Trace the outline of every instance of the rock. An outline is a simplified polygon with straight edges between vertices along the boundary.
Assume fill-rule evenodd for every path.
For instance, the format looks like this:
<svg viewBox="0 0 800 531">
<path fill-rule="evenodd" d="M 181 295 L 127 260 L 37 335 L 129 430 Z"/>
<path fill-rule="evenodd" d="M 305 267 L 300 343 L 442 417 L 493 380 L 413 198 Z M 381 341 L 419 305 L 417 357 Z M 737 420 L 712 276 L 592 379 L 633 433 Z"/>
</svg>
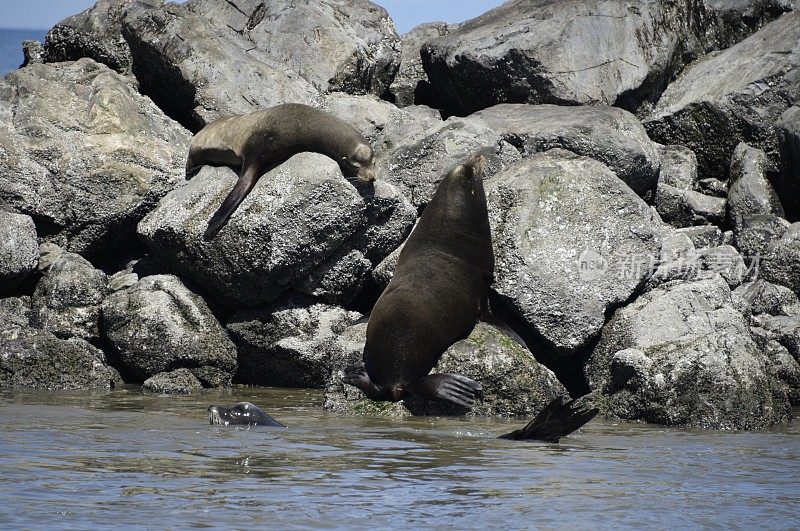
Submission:
<svg viewBox="0 0 800 531">
<path fill-rule="evenodd" d="M 763 150 L 753 148 L 742 141 L 735 149 L 732 157 L 730 173 L 730 182 L 728 194 L 728 222 L 735 228 L 740 227 L 743 219 L 755 215 L 773 215 L 784 218 L 784 212 L 779 200 L 766 175 L 767 157 Z"/>
<path fill-rule="evenodd" d="M 697 278 L 701 266 L 697 256 L 697 251 L 693 242 L 688 235 L 667 225 L 668 230 L 661 230 L 662 244 L 658 262 L 652 275 L 645 286 L 648 291 L 668 282 L 679 279 L 683 280 Z"/>
<path fill-rule="evenodd" d="M 46 242 L 39 245 L 39 250 L 40 256 L 38 264 L 38 270 L 41 274 L 47 272 L 52 266 L 66 251 L 61 247 L 53 243 Z"/>
<path fill-rule="evenodd" d="M 784 219 L 771 214 L 749 216 L 741 219 L 734 230 L 734 241 L 737 248 L 750 262 L 759 261 L 767 252 L 771 244 L 781 238 L 786 232 L 791 224 Z"/>
<path fill-rule="evenodd" d="M 552 150 L 520 161 L 486 183 L 496 265 L 494 288 L 502 306 L 523 322 L 529 332 L 535 332 L 560 354 L 573 354 L 588 344 L 601 330 L 608 310 L 628 299 L 649 277 L 661 247 L 661 241 L 651 209 L 602 163 L 562 150 Z"/>
<path fill-rule="evenodd" d="M 190 370 L 185 368 L 181 368 L 170 372 L 162 372 L 148 378 L 143 384 L 143 391 L 151 393 L 177 395 L 186 395 L 190 394 L 194 391 L 202 389 L 202 384 Z"/>
<path fill-rule="evenodd" d="M 62 253 L 50 266 L 39 281 L 32 298 L 32 323 L 34 327 L 46 330 L 61 338 L 67 339 L 73 337 L 84 339 L 92 339 L 99 338 L 99 320 L 100 308 L 107 291 L 107 276 L 81 256 L 73 253 Z"/>
<path fill-rule="evenodd" d="M 700 262 L 702 270 L 711 274 L 718 273 L 727 283 L 731 289 L 737 288 L 747 277 L 750 271 L 745 264 L 743 259 L 734 247 L 727 245 L 722 246 L 702 249 L 698 251 L 697 256 Z"/>
<path fill-rule="evenodd" d="M 236 369 L 236 352 L 235 347 L 202 298 L 188 290 L 177 277 L 166 275 L 157 275 L 141 279 L 133 288 L 113 293 L 104 300 L 102 307 L 102 333 L 118 354 L 126 370 L 139 381 L 143 381 L 156 374 L 182 368 L 189 369 L 206 387 L 228 386 Z"/>
<path fill-rule="evenodd" d="M 661 157 L 658 146 L 649 139 L 646 132 L 634 115 L 623 110 L 611 107 L 565 107 L 553 105 L 524 105 L 506 104 L 492 107 L 475 114 L 473 118 L 480 118 L 509 143 L 519 148 L 524 157 L 558 147 L 566 149 L 580 155 L 591 157 L 604 163 L 638 194 L 642 196 L 654 188 L 658 179 Z"/>
<path fill-rule="evenodd" d="M 39 258 L 39 252 L 36 229 L 33 221 L 29 216 L 8 212 L 0 211 L 0 294 L 11 293 L 30 273 L 36 269 Z M 0 175 L 0 183 L 3 179 Z"/>
<path fill-rule="evenodd" d="M 323 263 L 307 277 L 298 283 L 295 288 L 302 293 L 316 297 L 330 304 L 349 304 L 361 292 L 371 275 L 372 265 L 359 250 L 344 250 Z"/>
<path fill-rule="evenodd" d="M 785 388 L 776 381 L 770 359 L 761 352 L 750 336 L 744 317 L 732 307 L 729 287 L 719 276 L 708 280 L 673 283 L 646 293 L 629 305 L 616 311 L 606 326 L 586 368 L 587 377 L 596 395 L 595 402 L 603 414 L 609 417 L 671 425 L 721 429 L 758 429 L 786 421 L 791 414 Z"/>
<path fill-rule="evenodd" d="M 430 127 L 420 131 L 416 122 L 394 134 L 400 138 L 392 140 L 393 148 L 379 150 L 376 159 L 377 174 L 396 186 L 417 208 L 424 207 L 431 200 L 441 180 L 453 166 L 464 162 L 475 153 L 482 152 L 487 159 L 487 166 L 484 175 L 485 180 L 504 166 L 502 151 L 503 146 L 500 136 L 480 119 L 470 118 L 451 118 L 444 122 L 435 123 Z"/>
<path fill-rule="evenodd" d="M 478 323 L 468 338 L 452 345 L 443 355 L 433 372 L 447 372 L 461 374 L 480 382 L 483 388 L 482 396 L 469 411 L 470 416 L 531 416 L 557 396 L 567 396 L 566 390 L 551 371 L 538 363 L 529 351 L 492 326 L 485 323 Z M 339 352 L 341 357 L 326 391 L 325 409 L 352 414 L 364 414 L 397 417 L 412 413 L 418 415 L 448 415 L 466 413 L 463 408 L 438 401 L 413 399 L 403 402 L 403 406 L 371 401 L 355 388 L 341 383 L 341 369 L 352 363 L 360 360 L 366 336 L 366 324 L 353 326 L 345 332 Z"/>
<path fill-rule="evenodd" d="M 383 289 L 389 284 L 396 268 L 400 253 L 401 253 L 405 243 L 404 243 L 383 260 L 374 270 L 372 274 L 374 280 L 379 287 Z"/>
<path fill-rule="evenodd" d="M 0 330 L 0 388 L 22 387 L 27 388 L 59 390 L 76 390 L 111 389 L 123 382 L 116 370 L 108 366 L 104 353 L 83 340 L 73 338 L 68 340 L 59 339 L 47 331 L 21 327 Z"/>
<path fill-rule="evenodd" d="M 684 234 L 690 238 L 696 248 L 700 248 L 715 247 L 723 245 L 723 234 L 719 227 L 712 225 L 699 225 L 677 229 L 679 233 Z"/>
<path fill-rule="evenodd" d="M 385 130 L 400 127 L 403 123 L 417 122 L 419 117 L 413 112 L 414 108 L 407 111 L 399 109 L 394 105 L 378 98 L 373 95 L 354 95 L 338 92 L 326 94 L 322 97 L 322 104 L 324 109 L 352 125 L 378 150 Z M 442 122 L 438 112 L 428 109 L 429 114 L 428 121 L 438 123 Z M 378 175 L 379 180 L 384 176 Z"/>
<path fill-rule="evenodd" d="M 720 224 L 724 223 L 726 212 L 726 199 L 707 195 L 691 190 L 683 190 L 664 183 L 659 183 L 655 196 L 655 204 L 656 210 L 664 221 L 675 227 L 680 228 L 695 225 Z"/>
<path fill-rule="evenodd" d="M 770 283 L 762 279 L 740 285 L 732 293 L 732 300 L 735 308 L 746 317 L 765 314 L 774 316 L 781 315 L 789 315 L 789 311 L 794 311 L 799 303 L 797 295 L 788 288 Z"/>
<path fill-rule="evenodd" d="M 46 62 L 74 61 L 86 57 L 103 64 L 121 73 L 130 73 L 132 59 L 129 47 L 121 35 L 122 19 L 134 0 L 99 0 L 93 7 L 63 20 L 54 26 L 47 34 L 44 45 L 44 55 Z M 156 5 L 155 1 L 150 1 L 151 4 Z"/>
<path fill-rule="evenodd" d="M 315 103 L 319 94 L 310 83 L 284 65 L 256 49 L 238 34 L 223 24 L 214 24 L 204 17 L 191 12 L 186 6 L 152 0 L 134 3 L 122 20 L 122 34 L 130 48 L 132 59 L 132 70 L 139 83 L 141 92 L 149 96 L 168 115 L 195 132 L 211 121 L 223 116 L 246 113 L 288 102 Z"/>
<path fill-rule="evenodd" d="M 304 153 L 294 157 L 263 177 L 219 233 L 208 241 L 203 236 L 208 222 L 236 181 L 236 174 L 228 168 L 205 167 L 185 185 L 168 195 L 139 226 L 139 234 L 155 255 L 172 269 L 190 279 L 221 303 L 236 308 L 268 304 L 290 288 L 299 287 L 310 293 L 318 289 L 337 298 L 344 294 L 355 294 L 368 273 L 360 256 L 349 255 L 359 268 L 355 271 L 330 259 L 347 257 L 350 250 L 358 251 L 373 263 L 377 263 L 403 241 L 413 225 L 416 212 L 395 189 L 384 183 L 376 183 L 374 189 L 362 190 L 363 196 L 343 177 L 337 163 L 319 154 Z"/>
<path fill-rule="evenodd" d="M 276 0 L 266 3 L 260 0 L 236 0 L 229 2 L 214 0 L 191 0 L 187 5 L 188 9 L 207 18 L 216 27 L 226 26 L 240 35 L 248 51 L 254 48 L 278 64 L 285 65 L 299 74 L 321 92 L 340 91 L 356 94 L 372 93 L 379 96 L 386 91 L 394 78 L 400 63 L 401 42 L 393 22 L 385 9 L 367 0 L 297 2 L 293 0 Z"/>
<path fill-rule="evenodd" d="M 120 271 L 109 277 L 108 282 L 107 289 L 109 293 L 112 293 L 130 288 L 136 285 L 139 280 L 138 274 L 132 272 Z"/>
<path fill-rule="evenodd" d="M 800 100 L 800 86 L 794 73 L 800 63 L 800 11 L 781 16 L 741 42 L 721 52 L 706 55 L 685 69 L 677 80 L 670 84 L 664 92 L 654 110 L 644 123 L 650 137 L 660 143 L 685 145 L 697 154 L 701 178 L 719 177 L 722 169 L 727 168 L 735 147 L 743 141 L 756 148 L 764 150 L 769 157 L 773 157 L 778 149 L 774 126 L 783 112 L 795 101 Z"/>
<path fill-rule="evenodd" d="M 165 116 L 148 98 L 140 96 L 130 80 L 89 59 L 83 59 L 75 63 L 35 64 L 13 72 L 0 81 L 0 198 L 17 210 L 32 217 L 43 238 L 94 260 L 115 257 L 136 247 L 135 225 L 183 176 L 189 137 L 187 131 Z"/>
<path fill-rule="evenodd" d="M 786 348 L 776 341 L 772 340 L 768 344 L 765 352 L 768 357 L 775 368 L 778 379 L 785 383 L 787 387 L 787 393 L 791 404 L 795 406 L 800 405 L 800 364 L 789 352 Z"/>
<path fill-rule="evenodd" d="M 22 328 L 30 326 L 31 303 L 27 295 L 22 297 L 10 297 L 0 299 L 0 330 L 4 330 L 10 328 Z"/>
<path fill-rule="evenodd" d="M 763 279 L 789 288 L 800 295 L 800 223 L 793 223 L 781 238 L 770 246 L 761 261 L 759 276 Z"/>
<path fill-rule="evenodd" d="M 330 376 L 332 362 L 328 346 L 349 326 L 361 317 L 359 313 L 347 311 L 339 307 L 317 303 L 313 304 L 296 297 L 282 300 L 267 308 L 237 311 L 229 320 L 226 327 L 237 346 L 239 354 L 239 367 L 235 380 L 241 383 L 281 387 L 323 388 Z"/>
<path fill-rule="evenodd" d="M 751 317 L 751 327 L 754 331 L 759 329 L 762 333 L 762 342 L 766 341 L 766 345 L 762 347 L 766 351 L 770 341 L 777 341 L 787 349 L 796 360 L 800 360 L 800 313 L 796 307 L 792 311 L 793 315 L 772 315 L 764 314 Z"/>
<path fill-rule="evenodd" d="M 776 126 L 780 159 L 780 171 L 776 174 L 773 182 L 788 218 L 792 221 L 800 221 L 800 196 L 797 192 L 800 187 L 800 105 L 796 104 L 784 112 Z"/>
<path fill-rule="evenodd" d="M 718 197 L 727 197 L 728 191 L 728 183 L 715 178 L 707 178 L 699 180 L 701 191 L 707 195 Z"/>
<path fill-rule="evenodd" d="M 768 20 L 782 11 L 759 13 L 760 17 L 739 17 L 742 23 L 730 25 L 731 12 L 745 14 L 751 2 L 726 3 L 696 2 L 689 6 L 672 2 L 630 2 L 593 0 L 581 2 L 531 2 L 527 0 L 511 0 L 464 24 L 450 35 L 436 39 L 423 46 L 421 53 L 425 70 L 434 88 L 442 97 L 448 113 L 463 115 L 500 103 L 552 103 L 564 105 L 615 105 L 634 111 L 656 100 L 668 82 L 685 64 L 706 51 L 731 45 L 757 28 L 760 20 Z"/>
<path fill-rule="evenodd" d="M 461 24 L 449 24 L 442 22 L 429 22 L 417 26 L 402 36 L 402 51 L 399 70 L 387 93 L 387 99 L 399 107 L 405 107 L 416 104 L 436 106 L 437 97 L 428 80 L 424 70 L 420 53 L 422 46 L 434 38 L 446 36 L 459 28 Z"/>
<path fill-rule="evenodd" d="M 693 151 L 683 146 L 675 145 L 663 146 L 660 148 L 661 160 L 661 165 L 659 175 L 659 182 L 682 190 L 699 190 L 699 184 L 697 174 L 697 159 Z"/>
<path fill-rule="evenodd" d="M 40 63 L 44 62 L 44 47 L 41 42 L 34 40 L 22 40 L 23 58 L 24 56 L 23 62 L 20 68 L 22 68 L 31 64 Z"/>
</svg>

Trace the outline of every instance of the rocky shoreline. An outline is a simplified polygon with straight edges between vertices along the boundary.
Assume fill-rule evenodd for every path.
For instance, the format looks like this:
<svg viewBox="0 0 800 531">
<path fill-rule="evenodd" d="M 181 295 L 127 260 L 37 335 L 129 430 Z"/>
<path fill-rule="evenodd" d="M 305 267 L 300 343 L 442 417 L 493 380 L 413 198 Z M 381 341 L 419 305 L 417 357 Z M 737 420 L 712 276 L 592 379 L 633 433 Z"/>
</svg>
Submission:
<svg viewBox="0 0 800 531">
<path fill-rule="evenodd" d="M 237 384 L 325 388 L 327 409 L 349 413 L 397 416 L 413 414 L 532 415 L 557 395 L 588 395 L 608 418 L 717 429 L 758 429 L 786 422 L 800 397 L 800 11 L 792 0 L 703 1 L 687 6 L 672 1 L 547 3 L 512 0 L 463 25 L 425 24 L 400 37 L 386 11 L 366 0 L 320 0 L 314 3 L 192 0 L 181 6 L 159 0 L 100 0 L 92 9 L 56 24 L 42 44 L 26 43 L 26 66 L 0 79 L 0 386 L 52 389 L 110 389 L 124 381 L 160 394 Z M 366 326 L 361 322 L 390 278 L 400 248 L 446 171 L 478 151 L 487 158 L 486 188 L 496 262 L 491 305 L 529 344 L 530 353 L 484 322 L 445 353 L 439 365 L 482 382 L 485 396 L 469 411 L 456 411 L 435 403 L 375 404 L 341 382 L 341 368 L 360 359 Z M 183 169 L 191 135 L 219 116 L 244 113 L 290 101 L 318 106 L 353 124 L 375 148 L 378 180 L 371 188 L 355 189 L 329 158 L 303 152 L 266 175 L 215 239 L 203 239 L 203 230 L 237 177 L 231 169 L 206 167 L 187 181 Z"/>
</svg>

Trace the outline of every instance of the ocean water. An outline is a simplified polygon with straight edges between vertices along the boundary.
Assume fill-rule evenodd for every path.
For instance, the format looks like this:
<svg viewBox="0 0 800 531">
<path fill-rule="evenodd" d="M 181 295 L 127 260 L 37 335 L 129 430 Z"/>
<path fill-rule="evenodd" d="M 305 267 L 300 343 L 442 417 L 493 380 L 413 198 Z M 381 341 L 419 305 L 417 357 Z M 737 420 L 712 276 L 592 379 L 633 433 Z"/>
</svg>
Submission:
<svg viewBox="0 0 800 531">
<path fill-rule="evenodd" d="M 321 391 L 241 388 L 204 391 L 185 398 L 143 395 L 140 387 L 129 386 L 109 393 L 80 393 L 0 390 L 0 529 L 188 528 L 345 529 L 432 528 L 473 529 L 800 529 L 800 421 L 762 432 L 709 432 L 613 422 L 597 418 L 558 444 L 506 441 L 495 437 L 522 425 L 523 420 L 444 418 L 381 419 L 344 416 L 323 412 Z M 210 426 L 205 413 L 209 404 L 233 404 L 243 399 L 260 405 L 289 428 L 242 428 Z"/>
<path fill-rule="evenodd" d="M 22 63 L 24 58 L 22 50 L 22 40 L 34 40 L 43 41 L 47 33 L 48 29 L 16 29 L 0 28 L 0 75 L 4 75 L 9 72 L 18 68 Z"/>
</svg>

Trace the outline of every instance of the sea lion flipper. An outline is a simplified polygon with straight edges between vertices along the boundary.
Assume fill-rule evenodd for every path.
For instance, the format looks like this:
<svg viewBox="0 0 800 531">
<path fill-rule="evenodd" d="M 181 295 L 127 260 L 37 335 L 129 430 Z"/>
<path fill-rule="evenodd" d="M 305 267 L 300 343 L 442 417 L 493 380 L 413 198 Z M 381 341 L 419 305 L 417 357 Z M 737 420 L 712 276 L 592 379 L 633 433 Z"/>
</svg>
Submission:
<svg viewBox="0 0 800 531">
<path fill-rule="evenodd" d="M 344 374 L 342 379 L 343 383 L 356 387 L 362 391 L 369 398 L 375 400 L 385 400 L 385 393 L 376 385 L 372 382 L 367 372 L 366 367 L 364 362 L 359 362 L 349 366 L 344 369 Z"/>
<path fill-rule="evenodd" d="M 465 407 L 471 407 L 476 399 L 480 394 L 482 390 L 481 385 L 473 380 L 464 376 L 460 375 L 441 373 L 429 375 L 419 381 L 411 390 L 411 394 L 418 398 L 429 399 L 441 399 L 449 401 Z"/>
<path fill-rule="evenodd" d="M 558 442 L 560 438 L 575 431 L 584 425 L 597 415 L 599 410 L 586 403 L 572 400 L 565 403 L 564 398 L 559 396 L 542 409 L 536 417 L 524 427 L 499 437 L 500 439 L 521 440 L 537 440 L 549 442 Z"/>
<path fill-rule="evenodd" d="M 215 213 L 210 220 L 204 235 L 206 239 L 213 237 L 223 226 L 254 187 L 258 179 L 262 173 L 258 171 L 256 167 L 251 165 L 244 167 L 235 186 Z"/>
</svg>

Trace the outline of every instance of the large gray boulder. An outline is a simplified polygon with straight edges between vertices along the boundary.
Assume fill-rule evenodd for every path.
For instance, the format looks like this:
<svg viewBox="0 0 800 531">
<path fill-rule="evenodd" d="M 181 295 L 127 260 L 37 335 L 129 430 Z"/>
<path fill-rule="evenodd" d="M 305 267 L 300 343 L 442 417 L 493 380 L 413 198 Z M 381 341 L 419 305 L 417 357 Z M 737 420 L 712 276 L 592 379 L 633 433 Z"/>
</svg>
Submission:
<svg viewBox="0 0 800 531">
<path fill-rule="evenodd" d="M 217 300 L 231 307 L 256 306 L 269 303 L 294 286 L 311 293 L 318 288 L 338 301 L 357 296 L 359 284 L 370 274 L 364 267 L 363 257 L 376 264 L 400 244 L 411 230 L 417 212 L 394 188 L 383 181 L 359 191 L 343 177 L 337 163 L 319 154 L 304 153 L 296 156 L 264 176 L 219 233 L 209 240 L 203 237 L 209 220 L 236 182 L 236 175 L 231 169 L 206 167 L 188 182 L 165 197 L 156 209 L 140 223 L 139 233 L 155 255 L 175 271 L 184 275 Z M 351 275 L 347 264 L 356 267 L 361 275 Z"/>
<path fill-rule="evenodd" d="M 700 190 L 700 185 L 698 175 L 698 165 L 696 156 L 694 152 L 684 146 L 674 145 L 668 146 L 660 146 L 659 150 L 661 155 L 661 165 L 659 175 L 659 183 L 668 185 L 683 190 Z"/>
<path fill-rule="evenodd" d="M 740 38 L 753 31 L 761 20 L 770 18 L 771 12 L 755 17 L 752 24 L 737 24 L 731 29 L 721 11 L 746 12 L 753 2 L 738 2 L 735 7 L 729 2 L 695 2 L 688 6 L 671 1 L 653 1 L 637 2 L 596 0 L 573 2 L 511 0 L 463 25 L 452 34 L 432 41 L 422 48 L 423 63 L 431 83 L 444 99 L 448 110 L 463 115 L 499 103 L 549 103 L 575 105 L 597 104 L 616 105 L 635 112 L 644 103 L 655 101 L 671 77 L 695 56 L 711 49 L 732 45 L 731 32 Z"/>
<path fill-rule="evenodd" d="M 143 94 L 148 95 L 166 113 L 194 132 L 221 116 L 242 114 L 288 102 L 315 103 L 319 92 L 307 81 L 284 65 L 258 50 L 248 51 L 253 45 L 242 40 L 241 36 L 223 24 L 216 24 L 178 4 L 149 0 L 134 5 L 123 18 L 122 33 L 130 48 L 132 57 L 132 68 Z"/>
<path fill-rule="evenodd" d="M 145 392 L 150 393 L 173 395 L 187 395 L 195 391 L 202 389 L 202 383 L 189 369 L 183 368 L 172 371 L 159 373 L 149 378 L 143 382 L 142 387 Z"/>
<path fill-rule="evenodd" d="M 8 294 L 36 268 L 39 257 L 39 252 L 36 229 L 33 220 L 28 216 L 0 210 L 0 294 Z"/>
<path fill-rule="evenodd" d="M 735 148 L 731 162 L 728 196 L 728 222 L 736 229 L 741 229 L 743 219 L 759 215 L 772 215 L 780 217 L 785 217 L 780 201 L 776 193 L 767 177 L 766 170 L 768 163 L 766 155 L 762 150 L 754 148 L 742 142 Z"/>
<path fill-rule="evenodd" d="M 180 125 L 166 117 L 148 98 L 139 95 L 134 82 L 89 59 L 72 63 L 35 64 L 13 72 L 0 81 L 0 197 L 15 209 L 32 217 L 44 238 L 90 258 L 105 258 L 135 246 L 135 227 L 139 220 L 154 207 L 158 200 L 177 184 L 183 175 L 189 135 Z"/>
<path fill-rule="evenodd" d="M 752 339 L 745 318 L 732 306 L 730 290 L 720 276 L 707 280 L 671 283 L 644 294 L 631 304 L 616 311 L 604 330 L 599 343 L 590 358 L 586 371 L 591 388 L 595 391 L 595 402 L 606 416 L 628 420 L 639 420 L 667 425 L 722 429 L 758 429 L 786 421 L 791 414 L 785 387 L 778 382 L 773 365 Z"/>
<path fill-rule="evenodd" d="M 508 161 L 518 159 L 520 155 L 512 146 L 502 140 L 500 135 L 479 118 L 457 118 L 453 117 L 443 122 L 437 121 L 423 125 L 416 121 L 411 121 L 405 126 L 394 128 L 386 133 L 388 147 L 380 146 L 376 158 L 377 175 L 396 185 L 416 207 L 422 208 L 431 200 L 441 180 L 453 166 L 464 162 L 477 152 L 481 152 L 487 160 L 484 178 L 489 177 L 504 167 Z"/>
<path fill-rule="evenodd" d="M 335 354 L 334 371 L 326 388 L 325 409 L 342 413 L 379 416 L 400 417 L 412 413 L 418 415 L 435 415 L 468 414 L 478 416 L 531 416 L 557 396 L 568 396 L 567 391 L 552 372 L 537 362 L 529 351 L 492 326 L 485 323 L 478 323 L 468 338 L 454 344 L 445 352 L 432 372 L 446 372 L 464 375 L 480 383 L 483 389 L 482 395 L 470 410 L 441 401 L 412 399 L 399 403 L 377 402 L 367 399 L 360 390 L 342 383 L 343 368 L 361 360 L 366 336 L 366 323 L 349 327 L 331 347 Z"/>
<path fill-rule="evenodd" d="M 793 221 L 800 221 L 800 196 L 797 192 L 800 187 L 800 104 L 796 104 L 782 114 L 777 126 L 777 130 L 780 158 L 780 171 L 775 177 L 774 184 L 787 216 Z"/>
<path fill-rule="evenodd" d="M 356 94 L 372 93 L 379 96 L 387 90 L 397 71 L 400 61 L 401 42 L 393 22 L 385 9 L 367 0 L 316 0 L 312 2 L 298 2 L 294 0 L 274 0 L 266 3 L 261 0 L 235 0 L 228 2 L 213 0 L 190 0 L 187 4 L 188 9 L 206 18 L 216 27 L 228 27 L 240 35 L 249 52 L 253 47 L 278 64 L 285 65 L 304 78 L 321 92 L 340 91 Z"/>
<path fill-rule="evenodd" d="M 399 107 L 405 107 L 416 104 L 433 105 L 437 104 L 437 97 L 428 80 L 422 64 L 421 53 L 422 46 L 433 39 L 449 35 L 459 28 L 460 24 L 450 24 L 443 22 L 431 22 L 418 25 L 402 36 L 402 50 L 399 70 L 387 93 L 388 99 Z"/>
<path fill-rule="evenodd" d="M 63 340 L 46 331 L 23 327 L 0 328 L 0 388 L 14 387 L 57 390 L 76 390 L 111 389 L 122 383 L 119 373 L 108 365 L 104 353 L 84 340 L 76 339 Z"/>
<path fill-rule="evenodd" d="M 132 288 L 115 292 L 106 298 L 102 306 L 102 333 L 117 353 L 125 369 L 138 381 L 143 381 L 156 374 L 181 368 L 189 369 L 207 388 L 229 385 L 236 368 L 236 348 L 201 297 L 188 290 L 177 277 L 166 275 L 156 275 L 143 278 Z"/>
<path fill-rule="evenodd" d="M 72 253 L 61 253 L 49 266 L 42 276 L 37 285 L 32 298 L 32 326 L 49 331 L 58 337 L 65 338 L 75 337 L 83 339 L 94 339 L 99 337 L 99 323 L 100 307 L 107 292 L 107 278 L 104 272 L 95 268 L 92 264 L 79 255 Z"/>
<path fill-rule="evenodd" d="M 486 186 L 496 262 L 494 288 L 503 306 L 525 325 L 528 331 L 542 337 L 549 346 L 565 356 L 578 351 L 598 335 L 605 321 L 606 312 L 625 301 L 648 279 L 659 255 L 661 240 L 652 210 L 603 163 L 562 150 L 552 150 L 520 161 L 488 181 Z"/>
<path fill-rule="evenodd" d="M 726 199 L 707 195 L 697 191 L 681 189 L 659 181 L 654 200 L 654 206 L 662 220 L 677 228 L 689 227 L 695 225 L 720 225 L 724 223 L 726 215 Z"/>
<path fill-rule="evenodd" d="M 323 388 L 330 376 L 332 367 L 329 345 L 349 326 L 362 316 L 358 313 L 345 310 L 339 307 L 305 301 L 296 297 L 280 300 L 275 305 L 265 308 L 238 311 L 229 319 L 226 327 L 237 346 L 239 363 L 236 381 L 240 383 L 284 387 Z"/>
<path fill-rule="evenodd" d="M 47 34 L 44 44 L 44 62 L 54 62 L 73 61 L 87 57 L 104 64 L 121 73 L 130 73 L 132 59 L 129 48 L 121 34 L 122 19 L 129 8 L 137 0 L 99 0 L 93 7 L 60 21 Z"/>
<path fill-rule="evenodd" d="M 800 223 L 794 223 L 789 227 L 781 238 L 770 245 L 761 261 L 759 277 L 763 279 L 792 289 L 796 293 L 800 294 Z"/>
<path fill-rule="evenodd" d="M 651 138 L 665 144 L 680 144 L 691 148 L 697 154 L 701 177 L 724 177 L 736 146 L 742 141 L 765 151 L 768 156 L 777 160 L 777 139 L 774 127 L 783 112 L 795 102 L 800 101 L 800 84 L 795 73 L 800 64 L 800 11 L 782 16 L 743 41 L 721 52 L 706 55 L 691 65 L 666 89 L 655 108 L 644 124 Z"/>
<path fill-rule="evenodd" d="M 780 217 L 770 214 L 754 215 L 741 218 L 734 228 L 734 241 L 737 248 L 750 262 L 759 261 L 767 254 L 773 242 L 777 242 L 786 232 L 790 225 L 788 221 Z"/>
<path fill-rule="evenodd" d="M 643 196 L 655 187 L 661 163 L 660 148 L 649 139 L 646 132 L 635 116 L 624 110 L 608 106 L 586 107 L 574 107 L 551 105 L 502 104 L 478 112 L 472 118 L 480 118 L 505 140 L 518 148 L 524 156 L 556 148 L 562 148 L 603 162 L 621 179 L 638 194 Z"/>
</svg>

